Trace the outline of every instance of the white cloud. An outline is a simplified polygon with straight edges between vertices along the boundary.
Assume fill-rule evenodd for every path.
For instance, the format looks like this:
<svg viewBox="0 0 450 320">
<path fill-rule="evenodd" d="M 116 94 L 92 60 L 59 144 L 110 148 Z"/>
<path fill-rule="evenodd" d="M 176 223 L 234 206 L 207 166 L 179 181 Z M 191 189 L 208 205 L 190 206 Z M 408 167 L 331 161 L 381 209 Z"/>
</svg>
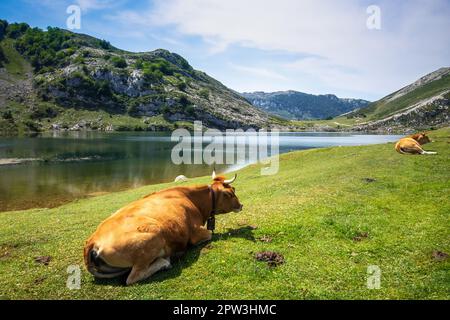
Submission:
<svg viewBox="0 0 450 320">
<path fill-rule="evenodd" d="M 200 36 L 209 47 L 209 54 L 216 54 L 225 51 L 231 46 L 236 46 L 293 53 L 309 57 L 289 64 L 285 64 L 284 72 L 277 72 L 278 76 L 284 77 L 288 74 L 293 77 L 307 74 L 327 86 L 329 92 L 337 88 L 380 95 L 389 93 L 425 74 L 447 64 L 450 53 L 450 43 L 447 39 L 450 28 L 450 6 L 447 0 L 432 0 L 428 1 L 414 0 L 402 2 L 383 0 L 372 3 L 352 1 L 316 0 L 226 0 L 156 0 L 150 9 L 142 11 L 127 11 L 119 13 L 115 18 L 131 26 L 136 25 L 150 27 L 169 27 L 176 30 L 179 35 Z M 366 9 L 369 4 L 379 5 L 381 9 L 381 30 L 367 30 L 366 23 L 368 16 Z M 253 65 L 246 70 L 251 74 L 269 78 L 271 73 L 267 68 Z M 240 70 L 244 71 L 242 63 L 234 61 L 240 66 Z M 89 2 L 99 1 L 78 0 Z"/>
<path fill-rule="evenodd" d="M 118 5 L 118 2 L 122 2 L 124 1 L 104 0 L 76 0 L 77 3 L 83 11 L 92 10 L 96 10 L 109 8 Z"/>
<path fill-rule="evenodd" d="M 230 62 L 230 67 L 235 70 L 241 73 L 254 76 L 261 77 L 269 79 L 278 80 L 286 80 L 288 79 L 284 76 L 276 72 L 269 70 L 265 68 L 253 67 L 238 65 L 231 63 Z"/>
<path fill-rule="evenodd" d="M 448 4 L 444 0 L 426 1 L 410 1 L 401 4 L 384 1 L 380 2 L 382 21 L 381 30 L 370 30 L 366 28 L 367 6 L 357 2 L 344 1 L 290 0 L 267 1 L 261 0 L 167 0 L 158 2 L 150 18 L 155 23 L 161 25 L 174 25 L 181 34 L 200 36 L 217 48 L 217 43 L 222 44 L 223 51 L 230 43 L 267 50 L 279 50 L 321 57 L 316 59 L 297 63 L 297 70 L 316 74 L 319 80 L 341 87 L 356 86 L 360 91 L 389 92 L 425 73 L 448 62 L 449 44 L 447 40 L 450 24 Z M 356 73 L 349 73 L 347 69 L 355 69 Z"/>
<path fill-rule="evenodd" d="M 153 24 L 151 20 L 151 13 L 147 11 L 148 12 L 137 12 L 129 10 L 123 10 L 114 14 L 108 14 L 104 16 L 109 20 L 114 21 L 130 26 L 134 29 L 136 26 L 143 27 L 151 27 Z"/>
</svg>

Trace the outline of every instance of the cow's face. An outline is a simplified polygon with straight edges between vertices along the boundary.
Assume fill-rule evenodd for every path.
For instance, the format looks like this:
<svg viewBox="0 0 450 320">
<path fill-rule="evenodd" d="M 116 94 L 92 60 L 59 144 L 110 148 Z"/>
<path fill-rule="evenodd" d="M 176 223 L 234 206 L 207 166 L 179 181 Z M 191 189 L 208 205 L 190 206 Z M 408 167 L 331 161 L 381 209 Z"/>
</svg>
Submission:
<svg viewBox="0 0 450 320">
<path fill-rule="evenodd" d="M 235 188 L 231 186 L 231 183 L 235 181 L 236 175 L 233 179 L 227 180 L 223 176 L 216 177 L 215 172 L 213 172 L 213 182 L 212 186 L 216 194 L 216 213 L 218 214 L 232 212 L 240 212 L 244 206 L 240 202 L 235 193 Z"/>
<path fill-rule="evenodd" d="M 220 214 L 221 213 L 227 213 L 232 211 L 235 212 L 240 212 L 243 207 L 235 193 L 235 188 L 228 184 L 222 184 L 220 187 L 219 185 L 217 191 L 217 195 L 216 212 Z"/>
<path fill-rule="evenodd" d="M 416 134 L 413 138 L 420 144 L 422 145 L 427 143 L 431 142 L 430 138 L 423 132 L 423 133 Z"/>
</svg>

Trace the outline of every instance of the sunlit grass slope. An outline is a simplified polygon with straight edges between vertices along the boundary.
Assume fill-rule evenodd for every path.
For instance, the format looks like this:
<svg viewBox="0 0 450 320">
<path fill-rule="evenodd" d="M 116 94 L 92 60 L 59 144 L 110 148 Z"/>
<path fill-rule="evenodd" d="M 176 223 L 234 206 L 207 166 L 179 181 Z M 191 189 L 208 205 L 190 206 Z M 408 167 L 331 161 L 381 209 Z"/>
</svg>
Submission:
<svg viewBox="0 0 450 320">
<path fill-rule="evenodd" d="M 158 273 L 151 279 L 130 287 L 123 286 L 123 280 L 97 281 L 83 268 L 82 255 L 84 241 L 102 220 L 124 205 L 152 191 L 169 187 L 175 184 L 155 185 L 78 201 L 56 208 L 0 213 L 0 296 L 5 299 L 31 298 L 82 299 L 241 299 L 245 298 L 264 299 L 450 299 L 450 261 L 444 253 L 450 254 L 450 128 L 431 133 L 435 143 L 427 144 L 424 149 L 438 151 L 436 156 L 408 156 L 395 153 L 392 143 L 355 147 L 339 147 L 293 152 L 281 156 L 279 174 L 272 176 L 260 176 L 260 166 L 254 165 L 239 171 L 235 187 L 244 207 L 243 213 L 218 216 L 216 233 L 211 244 L 190 249 L 187 255 L 174 263 L 171 270 Z M 254 253 L 264 250 L 276 251 L 284 256 L 286 263 L 272 268 L 254 259 Z M 80 265 L 82 271 L 81 290 L 69 290 L 66 286 L 68 265 Z M 367 267 L 376 264 L 381 270 L 381 289 L 367 289 Z M 34 261 L 37 256 L 51 256 L 49 266 Z M 187 183 L 207 183 L 210 178 L 204 177 Z"/>
</svg>

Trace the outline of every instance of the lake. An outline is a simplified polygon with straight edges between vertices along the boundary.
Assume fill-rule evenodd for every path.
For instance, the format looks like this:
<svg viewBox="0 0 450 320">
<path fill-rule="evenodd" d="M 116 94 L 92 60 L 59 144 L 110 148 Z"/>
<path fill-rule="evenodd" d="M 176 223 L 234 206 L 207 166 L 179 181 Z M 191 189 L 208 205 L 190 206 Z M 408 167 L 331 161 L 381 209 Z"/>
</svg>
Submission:
<svg viewBox="0 0 450 320">
<path fill-rule="evenodd" d="M 0 211 L 23 209 L 38 207 L 53 207 L 80 198 L 152 184 L 173 181 L 175 177 L 182 174 L 188 177 L 202 176 L 211 174 L 212 166 L 205 164 L 186 164 L 176 165 L 171 160 L 171 150 L 178 143 L 171 141 L 170 133 L 126 132 L 57 132 L 42 134 L 36 137 L 0 138 Z M 334 146 L 345 146 L 383 143 L 396 141 L 401 136 L 393 135 L 368 135 L 348 133 L 302 133 L 281 133 L 279 139 L 279 152 L 283 153 L 296 150 Z M 244 165 L 216 165 L 217 171 L 224 172 L 237 169 Z M 245 134 L 240 136 L 248 139 L 250 135 Z M 247 159 L 251 156 L 247 153 Z"/>
</svg>

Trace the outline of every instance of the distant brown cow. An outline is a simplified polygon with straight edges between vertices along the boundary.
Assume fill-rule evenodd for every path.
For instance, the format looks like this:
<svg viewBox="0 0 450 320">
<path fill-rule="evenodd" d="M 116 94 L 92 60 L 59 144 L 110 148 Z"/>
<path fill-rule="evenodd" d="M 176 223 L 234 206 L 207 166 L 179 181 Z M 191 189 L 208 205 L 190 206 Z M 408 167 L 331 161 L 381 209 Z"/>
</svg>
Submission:
<svg viewBox="0 0 450 320">
<path fill-rule="evenodd" d="M 426 151 L 422 149 L 421 145 L 431 142 L 428 136 L 423 132 L 421 133 L 415 134 L 405 138 L 400 139 L 395 146 L 396 151 L 402 154 L 437 154 L 436 152 Z"/>
<path fill-rule="evenodd" d="M 231 184 L 236 178 L 228 180 L 221 176 L 217 177 L 213 171 L 213 183 L 209 185 L 188 187 L 175 187 L 153 193 L 122 208 L 101 223 L 97 229 L 87 241 L 84 250 L 84 259 L 88 271 L 98 278 L 113 278 L 131 271 L 125 283 L 129 285 L 149 277 L 160 269 L 170 268 L 170 257 L 177 253 L 184 252 L 189 244 L 195 245 L 211 239 L 212 232 L 204 227 L 205 223 L 211 215 L 241 211 L 243 206 L 239 201 Z"/>
</svg>

